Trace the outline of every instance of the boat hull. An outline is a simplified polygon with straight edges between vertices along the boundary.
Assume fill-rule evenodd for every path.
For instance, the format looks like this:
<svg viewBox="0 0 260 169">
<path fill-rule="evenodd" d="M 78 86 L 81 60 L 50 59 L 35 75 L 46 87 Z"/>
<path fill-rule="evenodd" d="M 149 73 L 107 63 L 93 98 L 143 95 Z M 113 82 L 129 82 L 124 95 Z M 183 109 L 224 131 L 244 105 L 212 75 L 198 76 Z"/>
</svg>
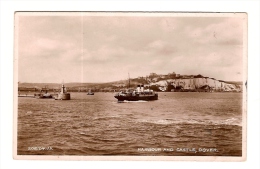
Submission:
<svg viewBox="0 0 260 169">
<path fill-rule="evenodd" d="M 34 97 L 38 99 L 49 99 L 53 98 L 52 95 L 48 95 L 38 94 L 34 94 Z"/>
<path fill-rule="evenodd" d="M 143 95 L 145 96 L 113 96 L 117 99 L 119 100 L 117 101 L 125 101 L 123 100 L 130 101 L 140 101 L 142 100 L 147 101 L 158 100 L 158 94 L 154 94 L 156 95 L 148 96 Z"/>
</svg>

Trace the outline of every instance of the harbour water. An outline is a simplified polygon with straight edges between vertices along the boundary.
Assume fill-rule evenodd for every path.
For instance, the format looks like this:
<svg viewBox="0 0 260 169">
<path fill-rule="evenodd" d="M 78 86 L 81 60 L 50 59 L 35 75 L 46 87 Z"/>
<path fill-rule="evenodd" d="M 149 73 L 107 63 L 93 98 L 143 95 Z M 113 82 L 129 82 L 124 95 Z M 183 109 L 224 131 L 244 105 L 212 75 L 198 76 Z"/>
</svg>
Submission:
<svg viewBox="0 0 260 169">
<path fill-rule="evenodd" d="M 18 155 L 36 155 L 40 154 L 47 155 L 154 155 L 181 156 L 242 156 L 242 93 L 202 93 L 182 92 L 178 93 L 172 92 L 166 93 L 159 93 L 159 100 L 153 101 L 143 101 L 118 103 L 114 96 L 115 93 L 96 93 L 92 96 L 85 93 L 71 93 L 71 100 L 63 101 L 51 99 L 40 99 L 21 97 L 18 98 L 18 139 L 17 145 Z"/>
</svg>

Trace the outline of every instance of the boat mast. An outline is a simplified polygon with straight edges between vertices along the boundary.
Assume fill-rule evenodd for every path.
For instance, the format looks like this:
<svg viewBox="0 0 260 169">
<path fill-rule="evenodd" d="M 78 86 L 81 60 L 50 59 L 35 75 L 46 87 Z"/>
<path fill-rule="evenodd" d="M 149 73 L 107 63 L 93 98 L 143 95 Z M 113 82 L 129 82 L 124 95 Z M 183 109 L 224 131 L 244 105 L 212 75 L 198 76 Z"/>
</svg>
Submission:
<svg viewBox="0 0 260 169">
<path fill-rule="evenodd" d="M 129 90 L 130 88 L 130 76 L 128 72 L 129 82 Z"/>
</svg>

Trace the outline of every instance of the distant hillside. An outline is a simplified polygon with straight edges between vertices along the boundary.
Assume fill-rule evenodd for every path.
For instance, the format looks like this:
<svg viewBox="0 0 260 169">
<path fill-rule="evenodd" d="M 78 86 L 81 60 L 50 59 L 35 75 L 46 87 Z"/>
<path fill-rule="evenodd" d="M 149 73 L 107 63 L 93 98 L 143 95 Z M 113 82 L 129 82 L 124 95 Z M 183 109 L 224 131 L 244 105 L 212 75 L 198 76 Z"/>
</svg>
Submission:
<svg viewBox="0 0 260 169">
<path fill-rule="evenodd" d="M 91 87 L 99 88 L 111 86 L 128 86 L 129 81 L 127 80 L 122 80 L 118 81 L 103 83 L 82 83 L 78 82 L 68 83 L 64 83 L 64 85 L 68 88 L 73 88 L 82 87 L 93 88 Z M 27 88 L 46 88 L 44 87 L 51 88 L 60 88 L 61 84 L 62 83 L 26 83 L 20 82 L 18 85 L 18 87 Z M 130 85 L 132 86 L 136 86 L 137 84 L 146 83 L 148 83 L 144 80 L 142 80 L 135 78 L 137 79 L 130 79 Z"/>
<path fill-rule="evenodd" d="M 71 83 L 64 83 L 65 87 L 70 91 L 87 91 L 90 89 L 94 91 L 116 91 L 129 88 L 135 88 L 138 84 L 143 84 L 147 87 L 150 86 L 156 91 L 170 91 L 175 89 L 188 90 L 196 90 L 200 88 L 207 88 L 206 86 L 212 90 L 227 91 L 235 90 L 236 91 L 242 91 L 242 82 L 236 81 L 227 81 L 217 80 L 213 78 L 205 77 L 201 75 L 185 75 L 175 74 L 174 72 L 166 75 L 159 75 L 155 73 L 151 73 L 151 74 L 144 77 L 132 78 L 130 80 L 130 85 L 128 80 L 121 80 L 112 82 L 102 83 L 81 83 L 77 82 Z M 20 83 L 18 84 L 19 90 L 30 90 L 39 91 L 46 88 L 52 90 L 59 90 L 62 84 L 58 83 Z"/>
</svg>

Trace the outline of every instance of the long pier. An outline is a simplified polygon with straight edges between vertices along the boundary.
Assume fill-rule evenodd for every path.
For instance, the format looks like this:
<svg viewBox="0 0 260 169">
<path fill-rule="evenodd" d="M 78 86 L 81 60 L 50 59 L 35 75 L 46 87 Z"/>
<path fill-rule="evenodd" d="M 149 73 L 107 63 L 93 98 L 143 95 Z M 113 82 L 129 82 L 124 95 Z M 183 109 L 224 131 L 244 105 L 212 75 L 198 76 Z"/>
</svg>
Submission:
<svg viewBox="0 0 260 169">
<path fill-rule="evenodd" d="M 31 95 L 27 94 L 18 94 L 18 97 L 33 97 L 34 98 L 36 96 L 29 94 Z"/>
</svg>

